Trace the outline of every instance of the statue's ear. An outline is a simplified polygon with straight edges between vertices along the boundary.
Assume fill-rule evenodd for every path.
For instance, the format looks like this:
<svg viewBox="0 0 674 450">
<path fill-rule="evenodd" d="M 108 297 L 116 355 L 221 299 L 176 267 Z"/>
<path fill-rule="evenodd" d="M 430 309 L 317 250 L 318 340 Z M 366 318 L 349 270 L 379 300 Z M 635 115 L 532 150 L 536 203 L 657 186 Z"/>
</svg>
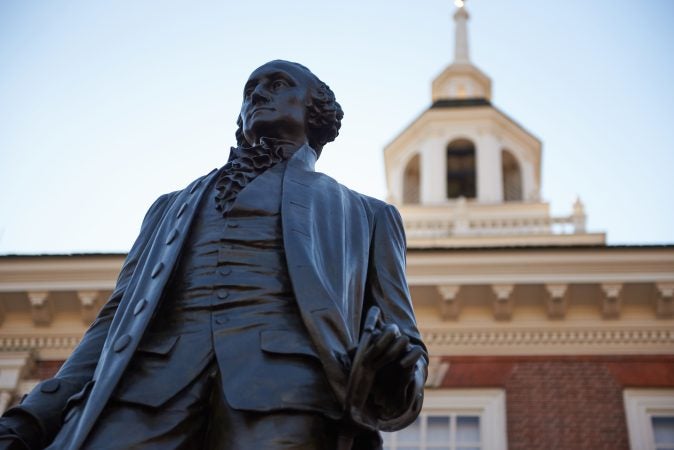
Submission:
<svg viewBox="0 0 674 450">
<path fill-rule="evenodd" d="M 240 115 L 239 115 L 236 122 L 238 126 L 235 135 L 238 147 L 244 147 L 242 146 L 250 147 L 251 145 L 247 141 L 244 135 L 242 125 L 242 120 Z"/>
</svg>

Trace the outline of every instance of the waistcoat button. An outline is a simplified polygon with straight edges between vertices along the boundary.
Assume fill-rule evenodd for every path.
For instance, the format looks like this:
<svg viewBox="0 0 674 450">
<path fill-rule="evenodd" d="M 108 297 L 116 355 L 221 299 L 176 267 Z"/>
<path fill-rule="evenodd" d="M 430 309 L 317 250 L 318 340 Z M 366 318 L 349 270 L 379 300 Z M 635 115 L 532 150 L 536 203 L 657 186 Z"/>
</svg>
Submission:
<svg viewBox="0 0 674 450">
<path fill-rule="evenodd" d="M 232 271 L 231 268 L 226 267 L 221 269 L 220 269 L 219 273 L 223 276 L 227 276 L 227 275 L 231 274 Z"/>
<path fill-rule="evenodd" d="M 218 298 L 221 299 L 226 299 L 229 295 L 228 291 L 225 289 L 219 289 L 217 293 Z"/>
</svg>

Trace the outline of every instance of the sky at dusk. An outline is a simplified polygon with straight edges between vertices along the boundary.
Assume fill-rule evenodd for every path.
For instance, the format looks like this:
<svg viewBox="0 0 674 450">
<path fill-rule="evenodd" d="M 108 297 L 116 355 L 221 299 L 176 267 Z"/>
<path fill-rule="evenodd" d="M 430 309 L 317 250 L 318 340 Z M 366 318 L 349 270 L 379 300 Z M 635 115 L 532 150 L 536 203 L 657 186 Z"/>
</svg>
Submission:
<svg viewBox="0 0 674 450">
<path fill-rule="evenodd" d="M 325 148 L 316 168 L 359 192 L 385 199 L 386 193 L 382 148 L 430 105 L 430 82 L 453 60 L 453 3 L 448 0 L 289 1 L 114 1 L 57 0 L 46 2 L 3 0 L 0 9 L 0 254 L 17 254 L 128 251 L 147 208 L 160 194 L 184 188 L 190 181 L 225 163 L 234 135 L 243 85 L 251 71 L 272 58 L 302 62 L 332 87 L 346 114 L 339 138 Z M 537 1 L 467 0 L 471 60 L 493 80 L 493 104 L 543 141 L 542 195 L 557 216 L 568 214 L 577 195 L 585 203 L 590 231 L 606 231 L 609 244 L 674 244 L 674 2 L 667 0 L 601 0 Z"/>
</svg>

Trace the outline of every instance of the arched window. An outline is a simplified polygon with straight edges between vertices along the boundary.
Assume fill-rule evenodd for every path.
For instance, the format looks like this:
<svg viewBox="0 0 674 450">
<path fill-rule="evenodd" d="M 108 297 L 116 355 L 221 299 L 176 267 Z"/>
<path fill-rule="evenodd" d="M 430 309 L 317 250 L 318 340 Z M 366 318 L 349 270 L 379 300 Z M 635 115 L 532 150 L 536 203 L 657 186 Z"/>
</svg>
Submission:
<svg viewBox="0 0 674 450">
<path fill-rule="evenodd" d="M 502 150 L 502 171 L 503 187 L 504 201 L 523 201 L 522 188 L 522 179 L 519 165 L 515 157 L 507 150 Z"/>
<path fill-rule="evenodd" d="M 420 202 L 420 157 L 418 153 L 409 161 L 405 168 L 403 182 L 403 203 L 407 204 Z"/>
<path fill-rule="evenodd" d="M 458 139 L 450 143 L 447 147 L 447 198 L 452 199 L 461 197 L 470 198 L 476 198 L 476 192 L 475 147 L 473 143 L 465 139 Z"/>
</svg>

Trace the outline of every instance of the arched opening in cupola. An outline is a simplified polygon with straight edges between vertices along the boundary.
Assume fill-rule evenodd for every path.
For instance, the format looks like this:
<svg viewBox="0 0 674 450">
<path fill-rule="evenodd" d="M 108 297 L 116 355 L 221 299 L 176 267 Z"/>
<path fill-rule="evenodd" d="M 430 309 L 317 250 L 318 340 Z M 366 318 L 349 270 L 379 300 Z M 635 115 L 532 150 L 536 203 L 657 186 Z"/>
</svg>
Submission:
<svg viewBox="0 0 674 450">
<path fill-rule="evenodd" d="M 447 147 L 447 198 L 454 199 L 461 197 L 472 198 L 476 198 L 476 164 L 475 147 L 473 143 L 466 139 L 458 139 L 451 142 Z"/>
<path fill-rule="evenodd" d="M 417 154 L 412 157 L 405 167 L 403 181 L 403 203 L 408 204 L 418 204 L 420 201 L 420 156 L 421 155 Z"/>
<path fill-rule="evenodd" d="M 503 189 L 504 201 L 508 202 L 513 201 L 523 201 L 522 184 L 522 179 L 520 167 L 518 161 L 511 152 L 507 150 L 502 150 L 502 171 Z"/>
</svg>

